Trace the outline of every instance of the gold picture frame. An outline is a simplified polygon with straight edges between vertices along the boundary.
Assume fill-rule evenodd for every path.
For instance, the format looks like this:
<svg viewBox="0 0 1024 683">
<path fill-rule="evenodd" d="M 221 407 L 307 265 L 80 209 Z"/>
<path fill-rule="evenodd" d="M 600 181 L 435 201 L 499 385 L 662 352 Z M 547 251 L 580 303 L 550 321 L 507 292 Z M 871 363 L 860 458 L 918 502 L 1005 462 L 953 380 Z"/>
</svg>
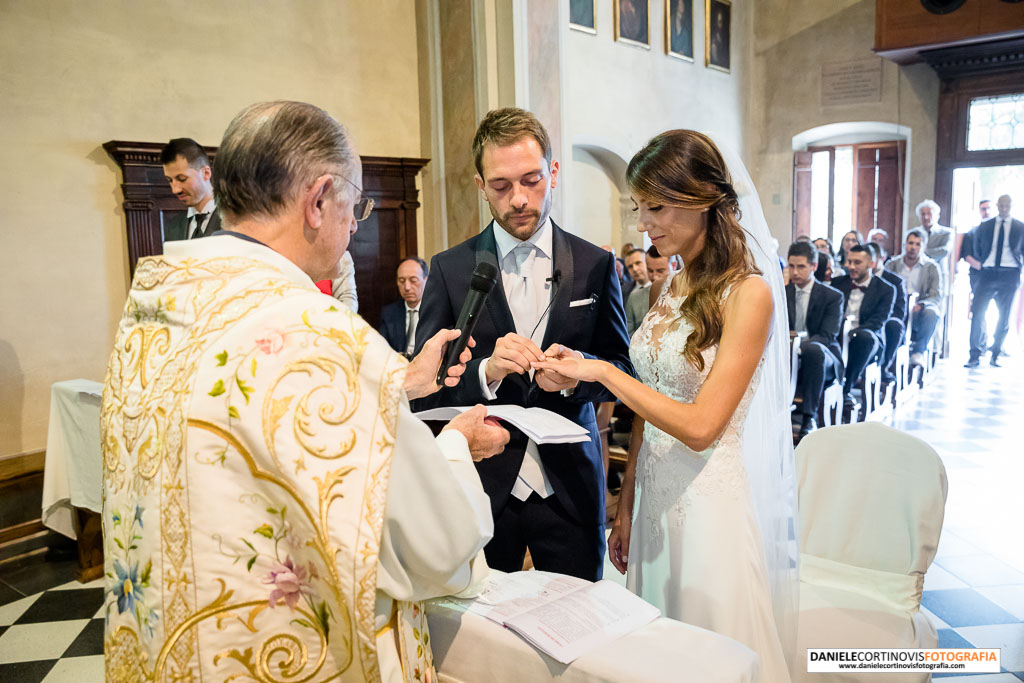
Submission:
<svg viewBox="0 0 1024 683">
<path fill-rule="evenodd" d="M 570 29 L 586 33 L 593 35 L 597 35 L 596 24 L 597 11 L 596 6 L 597 0 L 569 0 L 569 23 Z M 589 6 L 589 19 L 592 24 L 581 23 L 587 20 L 587 9 Z"/>
<path fill-rule="evenodd" d="M 731 0 L 705 0 L 705 67 L 731 74 Z"/>
<path fill-rule="evenodd" d="M 614 16 L 614 41 L 650 50 L 650 23 L 649 0 L 613 0 Z"/>
<path fill-rule="evenodd" d="M 694 59 L 693 28 L 694 21 L 693 8 L 694 0 L 664 0 L 665 32 L 665 53 L 674 58 L 693 63 Z"/>
</svg>

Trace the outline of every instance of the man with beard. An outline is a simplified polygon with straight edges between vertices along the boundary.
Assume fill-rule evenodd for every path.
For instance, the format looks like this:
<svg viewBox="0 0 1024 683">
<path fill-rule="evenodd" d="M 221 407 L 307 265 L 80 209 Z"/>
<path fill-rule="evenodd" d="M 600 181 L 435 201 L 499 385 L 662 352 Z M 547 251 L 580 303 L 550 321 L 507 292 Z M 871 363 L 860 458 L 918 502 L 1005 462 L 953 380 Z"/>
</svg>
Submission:
<svg viewBox="0 0 1024 683">
<path fill-rule="evenodd" d="M 417 331 L 417 350 L 439 330 L 453 327 L 465 300 L 475 265 L 487 261 L 501 272 L 499 283 L 491 292 L 475 326 L 473 355 L 461 384 L 417 403 L 418 410 L 439 405 L 508 404 L 549 409 L 590 430 L 591 439 L 583 443 L 538 446 L 515 428 L 501 463 L 477 467 L 495 519 L 495 537 L 484 549 L 489 566 L 508 572 L 521 570 L 527 549 L 536 568 L 595 580 L 601 578 L 604 549 L 604 468 L 593 403 L 616 400 L 600 383 L 581 383 L 550 371 L 533 371 L 532 364 L 548 358 L 572 356 L 605 359 L 632 375 L 624 313 L 614 255 L 562 230 L 549 218 L 559 167 L 552 159 L 548 133 L 534 115 L 515 107 L 490 111 L 480 123 L 473 144 L 477 174 L 475 180 L 495 219 L 478 235 L 432 258 Z"/>
</svg>

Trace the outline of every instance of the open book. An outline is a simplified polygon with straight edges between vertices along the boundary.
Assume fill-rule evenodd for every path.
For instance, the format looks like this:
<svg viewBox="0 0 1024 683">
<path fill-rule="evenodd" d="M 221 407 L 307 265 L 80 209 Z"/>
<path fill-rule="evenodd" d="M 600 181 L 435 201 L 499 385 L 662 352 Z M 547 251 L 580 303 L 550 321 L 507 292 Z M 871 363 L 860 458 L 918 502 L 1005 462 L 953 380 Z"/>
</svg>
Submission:
<svg viewBox="0 0 1024 683">
<path fill-rule="evenodd" d="M 538 407 L 527 408 L 515 405 L 487 405 L 488 416 L 493 416 L 509 422 L 519 429 L 537 444 L 567 443 L 584 442 L 590 440 L 590 434 L 586 429 L 554 412 Z M 434 420 L 447 421 L 466 411 L 470 410 L 472 406 L 436 408 L 414 414 L 420 419 L 426 421 Z"/>
<path fill-rule="evenodd" d="M 470 604 L 467 611 L 483 616 L 514 631 L 531 644 L 559 662 L 566 664 L 646 625 L 660 616 L 660 610 L 618 584 L 605 580 L 595 583 L 569 576 L 539 571 L 524 571 L 510 574 L 492 573 L 481 595 Z"/>
</svg>

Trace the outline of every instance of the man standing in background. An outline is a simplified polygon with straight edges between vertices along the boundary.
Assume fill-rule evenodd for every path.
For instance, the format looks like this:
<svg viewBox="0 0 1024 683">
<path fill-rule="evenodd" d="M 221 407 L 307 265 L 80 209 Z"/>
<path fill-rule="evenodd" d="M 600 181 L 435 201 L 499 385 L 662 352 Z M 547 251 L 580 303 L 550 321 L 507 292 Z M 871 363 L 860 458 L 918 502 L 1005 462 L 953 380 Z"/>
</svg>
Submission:
<svg viewBox="0 0 1024 683">
<path fill-rule="evenodd" d="M 971 344 L 969 361 L 964 366 L 970 368 L 977 367 L 985 350 L 983 342 L 986 323 L 985 316 L 990 301 L 995 300 L 999 312 L 999 316 L 991 348 L 991 365 L 999 367 L 998 361 L 1009 327 L 1010 311 L 1013 299 L 1020 282 L 1021 269 L 1024 264 L 1024 223 L 1010 216 L 1012 201 L 1010 196 L 1004 195 L 997 199 L 998 216 L 985 221 L 975 229 L 973 241 L 974 255 L 981 265 L 977 291 L 972 302 Z"/>
<path fill-rule="evenodd" d="M 393 349 L 411 359 L 420 315 L 420 305 L 428 275 L 428 267 L 424 260 L 416 256 L 405 257 L 399 264 L 396 273 L 396 284 L 402 300 L 383 306 L 380 322 L 380 332 Z"/>
<path fill-rule="evenodd" d="M 207 154 L 197 142 L 189 138 L 177 138 L 169 141 L 161 151 L 161 161 L 166 179 L 172 191 L 187 207 L 186 215 L 172 218 L 164 227 L 164 242 L 204 237 L 220 229 L 221 221 L 216 211 L 216 202 L 213 194 L 211 162 Z"/>
<path fill-rule="evenodd" d="M 925 199 L 915 209 L 920 222 L 920 227 L 926 236 L 924 251 L 926 256 L 936 262 L 939 268 L 941 281 L 940 283 L 943 291 L 949 291 L 948 283 L 950 276 L 950 256 L 953 245 L 953 231 L 949 228 L 939 224 L 941 209 L 937 203 L 930 199 Z"/>
</svg>

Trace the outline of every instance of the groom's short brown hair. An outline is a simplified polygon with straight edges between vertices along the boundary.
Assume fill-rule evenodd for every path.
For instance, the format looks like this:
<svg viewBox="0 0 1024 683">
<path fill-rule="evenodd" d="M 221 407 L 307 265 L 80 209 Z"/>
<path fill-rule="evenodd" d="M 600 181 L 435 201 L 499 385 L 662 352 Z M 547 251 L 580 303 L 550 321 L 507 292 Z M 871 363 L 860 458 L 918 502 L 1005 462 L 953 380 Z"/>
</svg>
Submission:
<svg viewBox="0 0 1024 683">
<path fill-rule="evenodd" d="M 482 163 L 482 156 L 485 145 L 507 146 L 525 137 L 533 137 L 541 148 L 545 160 L 550 165 L 552 158 L 550 141 L 547 131 L 534 114 L 519 108 L 511 107 L 488 111 L 478 127 L 473 142 L 475 166 L 478 174 L 483 178 Z"/>
</svg>

